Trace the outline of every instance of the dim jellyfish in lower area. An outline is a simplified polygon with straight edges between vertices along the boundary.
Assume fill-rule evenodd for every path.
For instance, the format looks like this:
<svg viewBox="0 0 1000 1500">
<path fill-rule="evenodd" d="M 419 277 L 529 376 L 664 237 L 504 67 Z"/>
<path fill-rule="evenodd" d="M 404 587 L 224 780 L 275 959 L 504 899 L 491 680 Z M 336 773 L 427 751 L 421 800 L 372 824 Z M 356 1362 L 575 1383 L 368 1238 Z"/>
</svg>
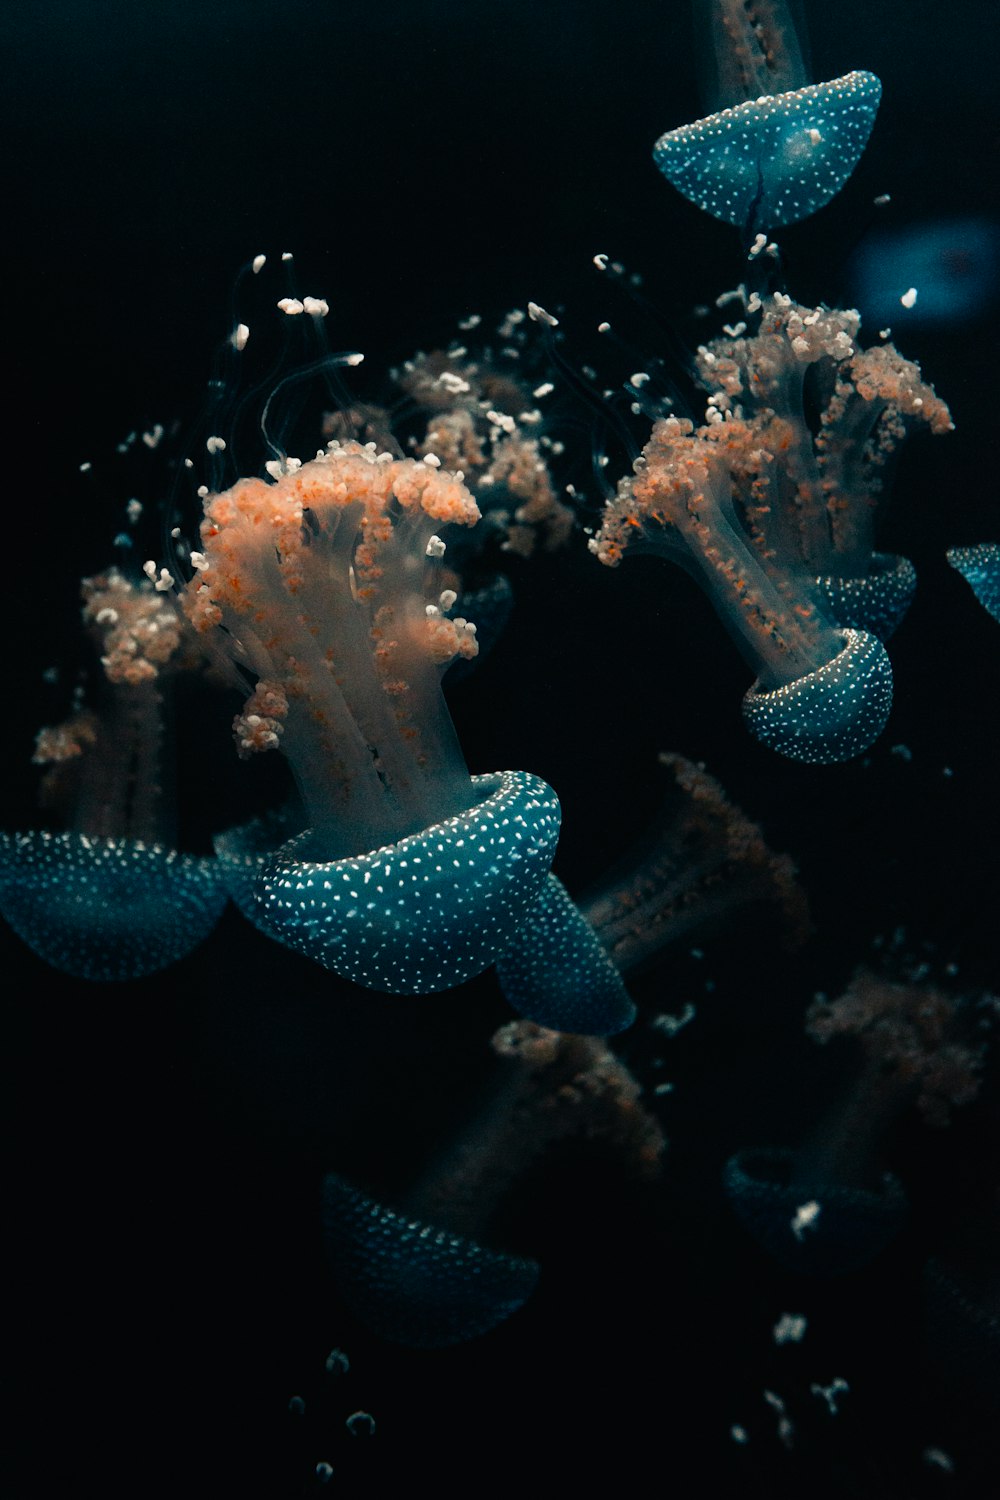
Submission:
<svg viewBox="0 0 1000 1500">
<path fill-rule="evenodd" d="M 603 1043 L 591 1037 L 563 1034 L 523 1020 L 500 1028 L 491 1041 L 499 1060 L 499 1074 L 482 1107 L 394 1206 L 387 1206 L 357 1189 L 339 1175 L 328 1175 L 323 1188 L 323 1225 L 327 1250 L 341 1294 L 351 1310 L 383 1338 L 417 1348 L 448 1347 L 485 1334 L 519 1309 L 535 1289 L 540 1268 L 534 1259 L 487 1246 L 482 1239 L 497 1211 L 528 1170 L 536 1166 L 557 1143 L 575 1138 L 598 1143 L 620 1155 L 639 1178 L 655 1178 L 665 1145 L 660 1128 L 642 1105 L 639 1085 Z"/>
<path fill-rule="evenodd" d="M 476 626 L 454 612 L 456 591 L 441 587 L 442 528 L 474 525 L 480 512 L 461 474 L 445 469 L 435 454 L 403 460 L 371 443 L 332 440 L 313 460 L 272 462 L 268 481 L 247 479 L 205 500 L 201 551 L 191 553 L 195 574 L 184 591 L 184 606 L 194 627 L 221 643 L 244 687 L 256 683 L 233 728 L 241 755 L 280 748 L 292 767 L 304 811 L 305 829 L 276 849 L 264 848 L 274 825 L 225 836 L 219 844 L 225 870 L 245 906 L 254 865 L 253 901 L 256 924 L 286 945 L 358 984 L 388 993 L 425 994 L 452 988 L 486 969 L 515 944 L 532 905 L 543 896 L 559 832 L 559 803 L 551 787 L 525 771 L 470 777 L 440 688 L 443 671 L 453 659 L 477 654 Z M 596 1032 L 619 1030 L 632 1016 L 619 988 L 603 1016 L 588 1000 L 576 1017 Z M 530 1015 L 533 997 L 521 988 L 517 1000 Z M 575 1014 L 569 1005 L 561 1019 L 571 1025 Z"/>
<path fill-rule="evenodd" d="M 82 582 L 84 622 L 101 652 L 101 675 L 94 708 L 79 708 L 66 723 L 39 732 L 34 760 L 47 768 L 42 791 L 43 804 L 67 826 L 59 833 L 40 828 L 0 835 L 0 911 L 14 930 L 45 962 L 73 976 L 100 982 L 134 980 L 159 971 L 189 954 L 214 929 L 228 897 L 214 860 L 177 852 L 172 803 L 164 788 L 171 778 L 164 718 L 165 681 L 184 662 L 184 623 L 170 596 L 147 579 L 133 581 L 115 567 Z"/>
<path fill-rule="evenodd" d="M 779 0 L 758 0 L 750 7 L 741 0 L 700 0 L 699 10 L 708 23 L 703 52 L 713 60 L 712 114 L 664 133 L 653 146 L 654 161 L 673 186 L 703 211 L 744 230 L 748 237 L 802 220 L 818 211 L 840 191 L 853 172 L 870 136 L 881 97 L 881 81 L 871 72 L 856 71 L 827 82 L 808 84 L 799 44 L 786 6 Z"/>
<path fill-rule="evenodd" d="M 995 996 L 958 997 L 923 979 L 896 981 L 862 968 L 839 998 L 815 1000 L 807 1015 L 807 1034 L 822 1045 L 839 1038 L 853 1038 L 861 1063 L 835 1107 L 800 1148 L 774 1147 L 744 1150 L 731 1157 L 723 1173 L 726 1193 L 740 1221 L 765 1252 L 793 1270 L 822 1276 L 848 1274 L 871 1262 L 887 1248 L 908 1219 L 909 1207 L 903 1184 L 885 1165 L 884 1150 L 892 1128 L 909 1106 L 914 1106 L 926 1125 L 946 1127 L 954 1109 L 973 1103 L 979 1091 L 988 1034 L 996 1020 Z"/>
<path fill-rule="evenodd" d="M 723 1187 L 737 1218 L 763 1251 L 784 1266 L 801 1273 L 820 1276 L 850 1274 L 870 1263 L 890 1245 L 907 1221 L 910 1205 L 899 1179 L 888 1172 L 877 1185 L 857 1186 L 798 1179 L 796 1153 L 790 1148 L 752 1148 L 734 1154 L 724 1166 Z"/>
<path fill-rule="evenodd" d="M 950 548 L 946 555 L 948 563 L 965 578 L 979 601 L 994 619 L 1000 621 L 1000 543 L 982 543 L 972 546 Z"/>
</svg>

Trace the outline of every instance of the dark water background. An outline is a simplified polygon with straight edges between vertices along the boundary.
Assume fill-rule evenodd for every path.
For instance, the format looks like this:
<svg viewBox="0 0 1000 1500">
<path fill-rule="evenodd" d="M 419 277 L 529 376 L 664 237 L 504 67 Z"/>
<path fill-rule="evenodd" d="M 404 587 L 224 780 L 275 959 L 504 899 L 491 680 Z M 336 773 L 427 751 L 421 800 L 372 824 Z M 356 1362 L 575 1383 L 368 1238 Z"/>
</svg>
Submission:
<svg viewBox="0 0 1000 1500">
<path fill-rule="evenodd" d="M 489 977 L 458 994 L 406 1002 L 356 992 L 268 944 L 230 911 L 209 944 L 156 980 L 101 989 L 54 974 L 9 938 L 2 956 L 14 1112 L 8 1173 L 11 1319 L 28 1333 L 11 1354 L 17 1495 L 300 1495 L 322 1459 L 345 1495 L 417 1478 L 441 1491 L 605 1484 L 688 1495 L 988 1496 L 996 1464 L 987 1412 L 939 1364 L 921 1326 L 921 1265 L 987 1216 L 997 1136 L 995 1063 L 983 1099 L 938 1137 L 907 1124 L 890 1154 L 916 1208 L 909 1231 L 869 1272 L 827 1284 L 801 1282 L 767 1262 L 730 1218 L 718 1184 L 722 1162 L 739 1146 L 800 1140 L 844 1079 L 801 1035 L 801 1014 L 816 988 L 836 992 L 878 934 L 899 926 L 971 987 L 997 985 L 997 628 L 943 561 L 944 546 L 997 536 L 995 275 L 976 318 L 940 327 L 915 318 L 899 342 L 953 406 L 955 434 L 914 441 L 900 463 L 882 542 L 916 560 L 922 588 L 893 648 L 898 699 L 888 731 L 866 762 L 824 772 L 780 763 L 746 738 L 738 713 L 747 673 L 698 592 L 651 562 L 608 575 L 581 554 L 514 571 L 520 604 L 506 639 L 452 703 L 471 769 L 523 766 L 549 778 L 565 804 L 559 872 L 577 890 L 624 847 L 650 814 L 658 749 L 701 760 L 800 867 L 818 928 L 814 944 L 793 963 L 752 930 L 669 958 L 645 988 L 653 1007 L 699 1014 L 665 1054 L 673 1091 L 659 1107 L 671 1145 L 662 1192 L 637 1195 L 606 1169 L 571 1156 L 560 1175 L 528 1184 L 506 1230 L 544 1265 L 540 1294 L 513 1322 L 468 1349 L 427 1355 L 397 1350 L 366 1335 L 341 1307 L 321 1263 L 316 1210 L 319 1177 L 333 1166 L 389 1191 L 471 1105 L 485 1072 L 485 1038 L 509 1014 Z M 294 250 L 302 290 L 329 297 L 337 346 L 363 348 L 369 372 L 451 337 L 457 318 L 538 302 L 566 307 L 564 325 L 586 359 L 595 323 L 615 308 L 589 266 L 597 250 L 623 259 L 673 326 L 740 278 L 738 238 L 679 199 L 654 172 L 648 149 L 660 131 L 700 114 L 686 3 L 483 4 L 221 3 L 47 4 L 6 15 L 7 476 L 5 826 L 30 819 L 32 734 L 59 713 L 39 674 L 68 651 L 79 575 L 102 565 L 123 497 L 112 478 L 85 484 L 79 462 L 102 464 L 125 431 L 196 412 L 237 267 L 258 250 Z M 837 303 L 878 193 L 893 194 L 892 226 L 974 216 L 998 224 L 995 8 L 989 3 L 808 4 L 815 78 L 871 67 L 886 87 L 872 143 L 847 191 L 817 218 L 780 235 L 794 294 Z M 195 841 L 243 812 L 251 794 L 192 719 L 182 723 L 181 821 Z M 783 1311 L 809 1314 L 803 1346 L 777 1350 L 769 1330 Z M 763 1389 L 780 1392 L 798 1423 L 795 1448 L 781 1447 Z M 835 1420 L 808 1390 L 838 1375 L 853 1386 Z M 329 1381 L 322 1361 L 335 1344 L 351 1355 L 350 1375 Z M 360 1407 L 379 1425 L 367 1444 L 342 1425 Z M 952 1475 L 921 1459 L 929 1446 L 953 1456 Z M 297 1392 L 308 1406 L 297 1424 L 285 1408 Z M 752 1432 L 745 1449 L 729 1439 L 733 1422 Z"/>
</svg>

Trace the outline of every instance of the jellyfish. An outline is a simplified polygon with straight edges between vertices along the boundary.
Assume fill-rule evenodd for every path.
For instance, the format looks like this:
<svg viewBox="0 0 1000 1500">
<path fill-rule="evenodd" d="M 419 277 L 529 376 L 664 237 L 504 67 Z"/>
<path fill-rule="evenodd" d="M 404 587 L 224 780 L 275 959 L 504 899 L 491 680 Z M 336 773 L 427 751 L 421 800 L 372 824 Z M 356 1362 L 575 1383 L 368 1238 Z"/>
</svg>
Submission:
<svg viewBox="0 0 1000 1500">
<path fill-rule="evenodd" d="M 360 985 L 390 993 L 426 994 L 454 987 L 487 968 L 513 946 L 535 901 L 551 899 L 547 879 L 558 836 L 560 814 L 557 796 L 540 778 L 521 771 L 470 777 L 441 690 L 442 669 L 455 657 L 476 655 L 476 627 L 454 611 L 455 591 L 439 588 L 444 526 L 473 526 L 480 511 L 461 474 L 444 468 L 436 454 L 401 459 L 376 444 L 334 439 L 310 461 L 273 463 L 268 480 L 247 479 L 205 500 L 201 551 L 190 554 L 195 574 L 184 590 L 184 608 L 197 630 L 221 641 L 240 677 L 255 684 L 233 729 L 242 756 L 279 749 L 292 765 L 306 826 L 276 849 L 265 849 L 274 825 L 255 828 L 223 842 L 224 865 L 246 906 L 251 876 L 257 924 L 288 946 Z M 635 1014 L 624 988 L 598 947 L 599 983 L 581 987 L 579 1017 L 597 1031 L 622 1029 Z M 540 1015 L 552 1014 L 554 970 L 540 952 L 534 971 Z M 537 922 L 523 940 L 526 953 L 547 941 Z M 563 908 L 567 935 L 584 920 Z M 521 986 L 518 1000 L 530 1012 L 533 997 Z M 560 1019 L 567 1025 L 575 1012 L 560 1001 Z M 567 957 L 581 954 L 568 935 Z"/>
<path fill-rule="evenodd" d="M 744 720 L 758 739 L 791 758 L 823 764 L 852 758 L 870 745 L 885 725 L 891 702 L 891 669 L 880 637 L 890 634 L 911 598 L 916 574 L 908 561 L 874 551 L 874 516 L 887 462 L 910 422 L 922 421 L 938 434 L 952 428 L 948 407 L 890 344 L 863 351 L 857 345 L 858 314 L 800 306 L 781 292 L 762 300 L 756 293 L 746 299 L 747 317 L 760 320 L 755 335 L 744 321 L 696 353 L 697 378 L 709 394 L 702 427 L 675 415 L 659 416 L 634 471 L 605 507 L 601 529 L 588 545 L 601 562 L 616 567 L 626 551 L 650 550 L 672 558 L 700 578 L 759 678 L 744 700 Z M 804 414 L 816 405 L 815 432 Z"/>
<path fill-rule="evenodd" d="M 883 730 L 891 707 L 892 673 L 885 647 L 874 635 L 852 629 L 838 630 L 821 612 L 804 586 L 795 591 L 787 575 L 777 569 L 742 526 L 733 505 L 732 478 L 737 448 L 756 453 L 751 432 L 744 422 L 717 422 L 695 432 L 692 422 L 672 416 L 659 421 L 635 466 L 635 478 L 621 481 L 616 495 L 605 507 L 602 526 L 589 545 L 597 559 L 608 566 L 618 566 L 627 550 L 661 554 L 699 574 L 757 676 L 743 703 L 744 721 L 753 735 L 783 756 L 808 763 L 827 764 L 849 760 L 867 749 Z"/>
<path fill-rule="evenodd" d="M 724 1173 L 725 1188 L 738 1217 L 760 1245 L 778 1260 L 796 1270 L 822 1275 L 845 1274 L 869 1263 L 889 1245 L 908 1217 L 908 1199 L 899 1177 L 885 1170 L 880 1154 L 888 1130 L 908 1106 L 914 1106 L 924 1123 L 939 1130 L 948 1124 L 954 1109 L 968 1105 L 978 1096 L 986 1050 L 985 1034 L 997 1009 L 995 996 L 959 997 L 924 979 L 900 980 L 861 968 L 842 995 L 832 1001 L 818 996 L 807 1013 L 807 1035 L 822 1045 L 842 1036 L 856 1039 L 862 1061 L 852 1085 L 812 1139 L 797 1150 L 781 1147 L 743 1150 L 730 1159 Z"/>
<path fill-rule="evenodd" d="M 919 370 L 888 341 L 867 349 L 859 343 L 860 319 L 858 312 L 806 307 L 779 293 L 764 299 L 747 298 L 748 317 L 760 316 L 755 333 L 736 331 L 699 348 L 696 357 L 697 377 L 715 411 L 748 420 L 766 452 L 777 460 L 753 475 L 754 494 L 743 496 L 744 515 L 751 509 L 762 547 L 789 568 L 807 575 L 820 607 L 838 627 L 865 630 L 887 640 L 906 613 L 916 588 L 916 572 L 909 559 L 876 550 L 876 527 L 886 494 L 888 467 L 908 431 L 921 423 L 933 436 L 952 431 L 951 412 Z M 806 410 L 816 410 L 819 418 L 807 423 Z"/>
<path fill-rule="evenodd" d="M 720 784 L 703 767 L 675 754 L 660 754 L 667 781 L 662 800 L 637 846 L 580 897 L 580 906 L 615 965 L 625 974 L 647 965 L 673 943 L 694 939 L 728 925 L 742 912 L 752 912 L 757 936 L 765 913 L 777 924 L 780 942 L 789 950 L 799 947 L 811 931 L 808 904 L 791 859 L 768 848 L 760 828 L 727 798 Z"/>
<path fill-rule="evenodd" d="M 40 828 L 0 835 L 0 910 L 19 936 L 45 961 L 68 974 L 94 981 L 128 981 L 157 972 L 189 954 L 214 929 L 227 899 L 214 859 L 178 853 L 172 800 L 164 791 L 171 772 L 165 764 L 164 681 L 184 663 L 185 624 L 168 593 L 158 589 L 148 577 L 135 581 L 115 567 L 82 581 L 83 618 L 101 653 L 102 681 L 96 708 L 78 707 L 65 723 L 40 730 L 33 760 L 46 768 L 42 802 L 68 825 L 59 833 Z"/>
<path fill-rule="evenodd" d="M 780 0 L 699 0 L 700 15 L 707 25 L 713 67 L 712 114 L 664 133 L 653 146 L 654 161 L 673 186 L 692 202 L 715 217 L 743 229 L 748 238 L 803 219 L 818 211 L 842 189 L 854 170 L 871 133 L 881 96 L 881 82 L 871 72 L 855 71 L 828 82 L 810 85 L 788 7 Z"/>
<path fill-rule="evenodd" d="M 514 310 L 498 325 L 499 355 L 506 357 L 506 368 L 489 347 L 474 351 L 465 342 L 427 353 L 417 353 L 391 373 L 403 396 L 401 405 L 384 414 L 383 429 L 399 432 L 414 425 L 406 440 L 416 457 L 433 454 L 449 469 L 460 470 L 483 515 L 477 527 L 453 535 L 446 567 L 448 585 L 458 593 L 461 610 L 476 619 L 478 651 L 474 658 L 458 658 L 448 670 L 451 685 L 471 674 L 501 636 L 514 606 L 514 592 L 503 566 L 509 559 L 525 560 L 564 549 L 575 530 L 575 512 L 557 496 L 551 461 L 563 452 L 563 444 L 547 431 L 540 402 L 554 389 L 549 383 L 531 386 L 524 377 L 522 356 L 527 353 L 524 314 Z"/>
<path fill-rule="evenodd" d="M 973 546 L 950 548 L 946 555 L 948 563 L 966 579 L 979 601 L 995 620 L 1000 621 L 1000 543 L 982 543 Z"/>
<path fill-rule="evenodd" d="M 557 1143 L 575 1138 L 601 1142 L 623 1158 L 640 1180 L 657 1177 L 665 1144 L 660 1128 L 642 1104 L 639 1085 L 603 1042 L 583 1035 L 564 1034 L 522 1020 L 502 1027 L 491 1040 L 501 1074 L 481 1109 L 413 1183 L 394 1207 L 382 1204 L 334 1173 L 324 1180 L 323 1223 L 328 1253 L 344 1300 L 381 1337 L 417 1348 L 447 1347 L 489 1332 L 521 1307 L 536 1287 L 540 1268 L 534 1259 L 483 1244 L 484 1232 L 516 1185 Z"/>
</svg>

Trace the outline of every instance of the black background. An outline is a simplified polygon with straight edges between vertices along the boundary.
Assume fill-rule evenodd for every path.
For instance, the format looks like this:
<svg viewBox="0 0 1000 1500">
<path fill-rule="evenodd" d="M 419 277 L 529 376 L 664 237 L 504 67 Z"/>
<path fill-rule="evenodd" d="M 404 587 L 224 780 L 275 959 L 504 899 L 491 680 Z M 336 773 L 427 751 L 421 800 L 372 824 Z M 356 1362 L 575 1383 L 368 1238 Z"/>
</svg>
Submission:
<svg viewBox="0 0 1000 1500">
<path fill-rule="evenodd" d="M 11 1348 L 16 1474 L 7 1493 L 299 1495 L 326 1459 L 343 1494 L 403 1480 L 447 1490 L 608 1483 L 621 1490 L 874 1496 L 990 1493 L 993 1435 L 923 1336 L 921 1266 L 988 1213 L 997 1087 L 937 1137 L 907 1121 L 889 1151 L 916 1208 L 910 1230 L 873 1269 L 835 1283 L 804 1283 L 770 1265 L 730 1218 L 718 1184 L 722 1162 L 741 1145 L 798 1141 L 845 1081 L 841 1063 L 802 1040 L 801 1015 L 815 989 L 837 992 L 876 935 L 902 925 L 935 964 L 958 963 L 960 985 L 996 987 L 998 629 L 942 558 L 946 545 L 996 536 L 995 292 L 975 321 L 940 329 L 914 317 L 901 343 L 953 406 L 955 434 L 914 442 L 900 464 L 882 542 L 917 561 L 922 588 L 893 648 L 898 699 L 888 731 L 865 762 L 823 771 L 783 764 L 745 737 L 738 710 L 748 676 L 707 604 L 683 576 L 649 561 L 607 574 L 582 553 L 513 569 L 519 608 L 498 651 L 452 699 L 470 768 L 527 767 L 551 781 L 565 806 L 559 872 L 577 890 L 625 847 L 652 811 L 658 749 L 700 759 L 801 868 L 818 935 L 794 963 L 752 929 L 670 957 L 643 987 L 652 1010 L 697 1005 L 696 1020 L 660 1053 L 675 1089 L 658 1107 L 671 1144 L 662 1191 L 638 1194 L 586 1159 L 527 1184 L 505 1230 L 544 1265 L 538 1297 L 496 1334 L 462 1350 L 421 1355 L 379 1343 L 350 1320 L 322 1266 L 317 1184 L 331 1166 L 390 1192 L 470 1106 L 486 1071 L 485 1038 L 508 1015 L 491 977 L 445 997 L 405 1001 L 357 992 L 270 945 L 230 911 L 203 949 L 154 980 L 105 988 L 59 976 L 6 936 L 2 958 L 14 1112 L 9 1173 L 10 1319 L 27 1334 Z M 571 357 L 588 358 L 595 324 L 615 309 L 589 258 L 603 250 L 645 275 L 645 291 L 684 338 L 690 310 L 740 279 L 738 237 L 680 200 L 654 172 L 648 149 L 661 130 L 700 114 L 687 4 L 553 0 L 545 4 L 98 3 L 27 6 L 6 17 L 6 500 L 5 825 L 31 821 L 31 736 L 64 707 L 41 687 L 41 671 L 72 653 L 76 580 L 104 562 L 122 501 L 111 450 L 127 430 L 196 413 L 237 267 L 258 251 L 294 250 L 302 290 L 329 297 L 336 346 L 363 348 L 368 372 L 451 337 L 457 318 L 537 302 L 563 307 Z M 884 79 L 883 107 L 862 166 L 835 204 L 781 237 L 793 292 L 837 302 L 877 193 L 892 193 L 891 225 L 976 215 L 997 221 L 995 20 L 989 3 L 808 4 L 815 78 L 868 66 Z M 192 714 L 181 722 L 181 825 L 194 843 L 247 809 L 256 793 Z M 810 1315 L 803 1346 L 777 1350 L 769 1330 L 784 1310 Z M 779 1445 L 763 1389 L 780 1392 L 798 1423 L 794 1449 Z M 841 1416 L 829 1419 L 808 1385 L 849 1379 Z M 598 421 L 566 404 L 584 464 Z M 343 1418 L 361 1407 L 378 1423 L 371 1441 L 347 1435 Z M 352 1357 L 350 1374 L 329 1380 L 322 1361 L 335 1344 Z M 950 1476 L 920 1458 L 936 1445 L 955 1458 Z M 630 1044 L 652 1083 L 650 1038 Z"/>
</svg>

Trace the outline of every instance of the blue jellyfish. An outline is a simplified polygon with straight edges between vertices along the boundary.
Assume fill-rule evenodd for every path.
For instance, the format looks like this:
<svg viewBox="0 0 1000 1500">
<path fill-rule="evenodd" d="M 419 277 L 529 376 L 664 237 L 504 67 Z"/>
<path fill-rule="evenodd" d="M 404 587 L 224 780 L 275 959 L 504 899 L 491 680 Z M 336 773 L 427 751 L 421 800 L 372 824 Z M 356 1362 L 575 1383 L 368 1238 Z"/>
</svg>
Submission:
<svg viewBox="0 0 1000 1500">
<path fill-rule="evenodd" d="M 179 853 L 174 846 L 172 808 L 164 792 L 164 682 L 183 655 L 184 622 L 168 594 L 146 579 L 137 584 L 115 568 L 83 581 L 84 620 L 100 646 L 103 673 L 97 709 L 77 711 L 66 723 L 39 732 L 34 760 L 47 768 L 42 798 L 69 825 L 62 833 L 39 829 L 0 835 L 0 911 L 19 936 L 45 961 L 70 975 L 96 981 L 129 981 L 159 971 L 190 953 L 214 929 L 228 897 L 214 860 Z"/>
<path fill-rule="evenodd" d="M 344 1301 L 381 1337 L 417 1348 L 445 1347 L 483 1335 L 519 1309 L 534 1290 L 540 1272 L 536 1260 L 483 1244 L 484 1233 L 516 1183 L 557 1143 L 572 1138 L 604 1143 L 624 1159 L 632 1172 L 647 1179 L 657 1176 L 664 1147 L 662 1132 L 642 1105 L 638 1083 L 603 1043 L 590 1037 L 563 1034 L 523 1020 L 500 1028 L 491 1041 L 502 1071 L 482 1108 L 394 1206 L 383 1205 L 335 1174 L 326 1178 L 323 1193 L 323 1227 L 328 1252 Z"/>
<path fill-rule="evenodd" d="M 724 1190 L 739 1221 L 760 1247 L 776 1261 L 800 1273 L 822 1276 L 849 1274 L 870 1263 L 892 1243 L 909 1217 L 909 1203 L 899 1179 L 888 1173 L 875 1186 L 849 1185 L 823 1180 L 805 1180 L 796 1174 L 796 1155 L 790 1148 L 760 1148 L 741 1151 L 729 1159 L 723 1173 Z"/>
<path fill-rule="evenodd" d="M 750 7 L 741 0 L 702 0 L 701 9 L 709 21 L 716 84 L 713 114 L 665 133 L 654 143 L 654 161 L 674 187 L 697 206 L 753 236 L 813 215 L 839 192 L 853 172 L 871 133 L 881 96 L 881 83 L 871 72 L 855 71 L 829 82 L 809 84 L 791 20 L 782 0 L 758 0 Z"/>
<path fill-rule="evenodd" d="M 995 620 L 1000 621 L 1000 543 L 982 543 L 973 546 L 952 548 L 946 553 L 949 564 L 966 579 L 979 601 Z"/>
</svg>

